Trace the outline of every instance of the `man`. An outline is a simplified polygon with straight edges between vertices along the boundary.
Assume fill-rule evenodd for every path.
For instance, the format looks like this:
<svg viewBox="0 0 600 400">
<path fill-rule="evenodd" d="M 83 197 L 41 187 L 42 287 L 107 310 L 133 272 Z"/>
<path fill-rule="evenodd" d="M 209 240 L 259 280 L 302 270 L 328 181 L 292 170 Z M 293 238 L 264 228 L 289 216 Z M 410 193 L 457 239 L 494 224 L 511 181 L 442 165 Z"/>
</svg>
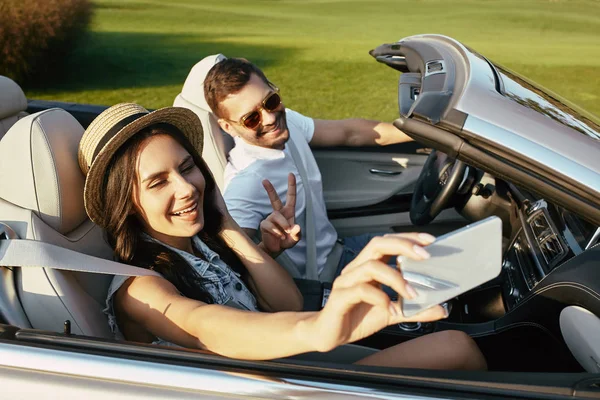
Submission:
<svg viewBox="0 0 600 400">
<path fill-rule="evenodd" d="M 338 239 L 336 231 L 328 219 L 323 193 L 321 175 L 310 147 L 327 146 L 355 146 L 386 145 L 413 140 L 391 124 L 361 119 L 327 120 L 311 119 L 284 107 L 278 90 L 266 77 L 259 68 L 246 60 L 231 58 L 217 63 L 209 72 L 204 82 L 204 90 L 206 101 L 216 116 L 222 129 L 234 138 L 235 147 L 231 150 L 225 172 L 224 198 L 231 215 L 250 237 L 255 237 L 259 228 L 262 234 L 264 248 L 274 257 L 287 248 L 286 252 L 304 277 L 307 260 L 306 220 L 307 200 L 305 188 L 309 184 L 316 243 L 316 262 L 319 275 L 332 262 L 336 262 L 337 274 L 364 247 L 373 235 L 363 235 L 344 239 L 345 243 L 343 254 L 334 260 L 332 251 Z M 304 182 L 294 159 L 303 165 L 308 182 Z M 291 137 L 297 150 L 296 156 L 290 152 L 289 141 Z M 287 192 L 288 196 L 285 206 L 279 199 Z"/>
</svg>

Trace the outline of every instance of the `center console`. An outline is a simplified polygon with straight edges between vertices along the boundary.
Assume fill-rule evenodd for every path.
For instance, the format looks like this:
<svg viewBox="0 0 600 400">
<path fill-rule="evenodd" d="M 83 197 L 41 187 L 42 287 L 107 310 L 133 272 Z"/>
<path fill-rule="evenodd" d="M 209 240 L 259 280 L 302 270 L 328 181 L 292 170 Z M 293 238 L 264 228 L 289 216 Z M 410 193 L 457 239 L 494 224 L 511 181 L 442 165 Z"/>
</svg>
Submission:
<svg viewBox="0 0 600 400">
<path fill-rule="evenodd" d="M 558 209 L 548 205 L 544 200 L 539 200 L 519 213 L 521 225 L 504 257 L 502 275 L 504 279 L 502 291 L 506 309 L 510 311 L 526 298 L 537 285 L 541 281 L 557 267 L 573 256 L 583 252 L 581 245 L 575 237 L 574 230 Z"/>
</svg>

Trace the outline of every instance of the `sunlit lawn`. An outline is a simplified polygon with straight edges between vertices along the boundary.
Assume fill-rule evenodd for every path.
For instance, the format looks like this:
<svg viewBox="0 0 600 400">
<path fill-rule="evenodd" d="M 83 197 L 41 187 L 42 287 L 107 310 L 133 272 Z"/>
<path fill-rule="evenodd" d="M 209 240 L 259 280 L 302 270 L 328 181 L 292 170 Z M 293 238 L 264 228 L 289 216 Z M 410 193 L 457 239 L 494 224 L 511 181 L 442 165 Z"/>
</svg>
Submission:
<svg viewBox="0 0 600 400">
<path fill-rule="evenodd" d="M 397 116 L 396 93 L 398 73 L 372 60 L 367 51 L 382 43 L 421 33 L 439 33 L 454 37 L 495 61 L 508 67 L 549 88 L 595 114 L 600 114 L 600 1 L 592 0 L 415 0 L 411 1 L 293 0 L 180 0 L 176 1 L 98 0 L 91 31 L 71 59 L 64 78 L 55 80 L 40 88 L 28 88 L 26 95 L 32 98 L 110 105 L 122 101 L 138 102 L 149 108 L 168 106 L 179 92 L 190 68 L 204 56 L 220 52 L 228 56 L 246 57 L 262 67 L 270 78 L 281 87 L 286 105 L 314 117 L 337 118 L 353 116 L 392 120 Z"/>
</svg>

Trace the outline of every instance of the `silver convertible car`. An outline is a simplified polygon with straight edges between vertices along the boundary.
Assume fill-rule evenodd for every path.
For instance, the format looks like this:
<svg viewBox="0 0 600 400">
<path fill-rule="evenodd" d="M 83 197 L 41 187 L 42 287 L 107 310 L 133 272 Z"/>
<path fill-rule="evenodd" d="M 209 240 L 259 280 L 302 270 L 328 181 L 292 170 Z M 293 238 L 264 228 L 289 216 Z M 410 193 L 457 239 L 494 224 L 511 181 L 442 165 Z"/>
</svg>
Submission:
<svg viewBox="0 0 600 400">
<path fill-rule="evenodd" d="M 87 263 L 91 257 L 110 260 L 113 254 L 102 238 L 102 231 L 87 218 L 83 204 L 83 178 L 77 165 L 77 145 L 84 128 L 106 107 L 28 100 L 13 82 L 0 76 L 0 232 L 0 378 L 1 398 L 94 398 L 109 399 L 190 398 L 463 399 L 532 398 L 541 399 L 600 398 L 600 121 L 544 89 L 493 62 L 449 37 L 419 34 L 372 50 L 373 68 L 393 68 L 399 71 L 398 92 L 399 115 L 394 124 L 416 141 L 382 148 L 330 148 L 314 150 L 322 172 L 328 213 L 341 236 L 376 231 L 422 231 L 441 234 L 493 215 L 502 219 L 503 234 L 502 272 L 498 277 L 451 300 L 451 315 L 435 323 L 393 325 L 358 343 L 367 347 L 384 348 L 432 332 L 458 329 L 472 336 L 486 357 L 490 371 L 480 372 L 397 369 L 294 360 L 276 361 L 240 361 L 201 351 L 114 340 L 102 310 L 111 275 L 105 270 L 95 274 Z M 197 83 L 200 62 L 192 71 L 175 103 L 189 106 L 200 115 L 212 154 L 203 154 L 219 180 L 218 161 L 224 162 L 228 143 L 217 131 Z M 308 311 L 321 308 L 329 283 L 297 278 Z M 474 269 L 480 260 L 472 259 Z"/>
</svg>

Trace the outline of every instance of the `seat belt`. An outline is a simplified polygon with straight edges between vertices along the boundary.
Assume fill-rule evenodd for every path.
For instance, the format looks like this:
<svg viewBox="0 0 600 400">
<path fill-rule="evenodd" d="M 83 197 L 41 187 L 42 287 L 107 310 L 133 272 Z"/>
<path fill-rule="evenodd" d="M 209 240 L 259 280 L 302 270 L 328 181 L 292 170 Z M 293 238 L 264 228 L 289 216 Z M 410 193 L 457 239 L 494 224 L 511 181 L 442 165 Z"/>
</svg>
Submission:
<svg viewBox="0 0 600 400">
<path fill-rule="evenodd" d="M 292 135 L 287 143 L 291 154 L 304 184 L 306 209 L 305 215 L 306 237 L 306 241 L 307 245 L 306 250 L 307 259 L 306 268 L 306 278 L 314 280 L 318 280 L 319 275 L 318 272 L 316 248 L 316 243 L 313 208 L 312 195 L 308 178 L 301 158 L 296 147 Z"/>
<path fill-rule="evenodd" d="M 338 265 L 343 252 L 343 245 L 336 241 L 330 253 L 327 258 L 323 270 L 319 275 L 318 271 L 316 245 L 316 238 L 312 200 L 313 196 L 309 181 L 301 157 L 298 152 L 296 145 L 291 134 L 287 144 L 295 164 L 304 183 L 306 202 L 305 220 L 307 244 L 307 263 L 306 267 L 307 273 L 307 278 L 317 280 L 324 282 L 331 282 L 334 280 Z"/>
<path fill-rule="evenodd" d="M 44 242 L 24 239 L 1 239 L 0 244 L 0 267 L 41 267 L 61 270 L 127 276 L 152 276 L 163 277 L 158 272 L 92 256 Z"/>
</svg>

